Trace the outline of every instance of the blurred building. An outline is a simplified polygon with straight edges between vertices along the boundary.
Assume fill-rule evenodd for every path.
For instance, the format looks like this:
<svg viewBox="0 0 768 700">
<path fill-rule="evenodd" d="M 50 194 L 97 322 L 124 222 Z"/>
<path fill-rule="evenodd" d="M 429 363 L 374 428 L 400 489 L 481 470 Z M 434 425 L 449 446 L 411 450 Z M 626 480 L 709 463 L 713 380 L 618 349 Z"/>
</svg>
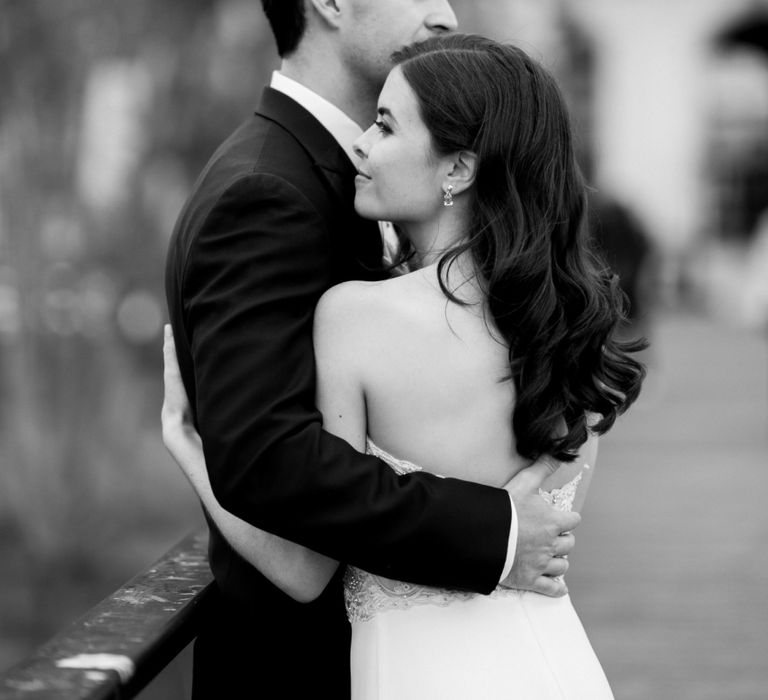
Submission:
<svg viewBox="0 0 768 700">
<path fill-rule="evenodd" d="M 738 323 L 768 325 L 768 301 L 764 279 L 768 277 L 768 244 L 757 244 L 767 227 L 768 189 L 768 1 L 759 0 L 519 0 L 507 3 L 500 22 L 498 3 L 485 11 L 496 16 L 492 31 L 497 38 L 513 41 L 537 54 L 558 74 L 569 93 L 590 179 L 603 196 L 619 201 L 636 215 L 660 252 L 659 290 L 666 301 L 679 301 L 682 295 Z"/>
</svg>

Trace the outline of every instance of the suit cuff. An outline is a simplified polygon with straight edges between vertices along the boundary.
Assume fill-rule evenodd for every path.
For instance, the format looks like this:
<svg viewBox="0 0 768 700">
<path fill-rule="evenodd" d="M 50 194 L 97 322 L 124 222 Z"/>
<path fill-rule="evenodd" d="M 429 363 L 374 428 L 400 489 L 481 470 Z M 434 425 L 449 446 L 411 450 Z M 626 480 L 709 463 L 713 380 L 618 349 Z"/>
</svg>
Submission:
<svg viewBox="0 0 768 700">
<path fill-rule="evenodd" d="M 504 581 L 511 572 L 515 557 L 517 544 L 518 530 L 518 520 L 515 505 L 510 494 L 509 496 L 511 508 L 511 520 L 509 537 L 505 564 L 501 574 L 500 583 Z"/>
</svg>

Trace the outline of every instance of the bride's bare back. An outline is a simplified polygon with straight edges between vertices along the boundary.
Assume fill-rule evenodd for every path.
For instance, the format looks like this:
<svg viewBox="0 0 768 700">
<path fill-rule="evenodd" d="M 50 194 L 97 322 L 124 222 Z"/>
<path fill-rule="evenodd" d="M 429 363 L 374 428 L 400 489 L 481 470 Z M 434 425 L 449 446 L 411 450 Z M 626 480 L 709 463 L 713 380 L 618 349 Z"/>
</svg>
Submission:
<svg viewBox="0 0 768 700">
<path fill-rule="evenodd" d="M 512 382 L 504 379 L 508 372 L 508 347 L 494 337 L 483 313 L 482 294 L 467 282 L 458 291 L 458 296 L 471 302 L 465 307 L 448 300 L 438 285 L 435 265 L 407 275 L 377 283 L 350 282 L 330 290 L 319 304 L 316 320 L 316 349 L 318 361 L 318 406 L 323 413 L 325 428 L 349 441 L 358 449 L 363 450 L 366 432 L 377 445 L 394 455 L 439 474 L 500 486 L 530 462 L 517 454 L 510 420 L 516 396 Z M 569 481 L 581 470 L 583 459 L 562 468 L 544 484 L 553 489 Z M 362 400 L 357 409 L 365 414 L 361 424 L 348 409 L 353 392 L 358 392 Z M 588 445 L 582 456 L 592 465 L 596 445 Z M 579 502 L 583 499 L 587 478 L 579 490 Z"/>
</svg>

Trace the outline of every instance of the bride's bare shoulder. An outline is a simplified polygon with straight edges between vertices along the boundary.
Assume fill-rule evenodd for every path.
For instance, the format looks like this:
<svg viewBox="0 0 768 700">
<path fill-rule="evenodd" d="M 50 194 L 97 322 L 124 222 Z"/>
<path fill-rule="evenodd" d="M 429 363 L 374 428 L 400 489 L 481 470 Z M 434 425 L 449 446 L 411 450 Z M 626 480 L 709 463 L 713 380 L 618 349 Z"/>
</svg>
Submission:
<svg viewBox="0 0 768 700">
<path fill-rule="evenodd" d="M 377 282 L 353 281 L 342 283 L 331 288 L 321 297 L 315 313 L 316 323 L 324 323 L 367 324 L 374 320 L 380 323 L 387 320 L 391 316 L 398 316 L 419 303 L 419 296 L 423 291 L 418 283 L 417 273 L 410 274 Z"/>
<path fill-rule="evenodd" d="M 342 342 L 357 346 L 374 342 L 383 337 L 391 337 L 409 323 L 422 305 L 419 300 L 425 292 L 414 273 L 378 282 L 353 281 L 342 283 L 331 288 L 321 297 L 315 312 L 315 337 L 332 337 L 336 345 Z"/>
<path fill-rule="evenodd" d="M 364 311 L 367 306 L 379 298 L 381 287 L 387 283 L 387 280 L 375 282 L 357 281 L 348 281 L 329 288 L 321 297 L 316 308 L 316 319 L 324 320 L 328 317 L 332 318 L 340 314 L 344 315 Z"/>
</svg>

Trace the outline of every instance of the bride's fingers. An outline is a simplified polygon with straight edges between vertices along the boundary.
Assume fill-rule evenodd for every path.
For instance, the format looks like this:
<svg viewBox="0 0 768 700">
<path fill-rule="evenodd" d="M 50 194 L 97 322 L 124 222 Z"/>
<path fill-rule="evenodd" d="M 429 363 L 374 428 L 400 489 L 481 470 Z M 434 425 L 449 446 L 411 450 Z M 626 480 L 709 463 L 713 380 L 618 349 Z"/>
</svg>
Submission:
<svg viewBox="0 0 768 700">
<path fill-rule="evenodd" d="M 164 342 L 163 346 L 164 362 L 164 395 L 163 412 L 187 413 L 189 406 L 188 399 L 184 387 L 179 366 L 171 327 L 166 324 L 164 328 Z"/>
<path fill-rule="evenodd" d="M 166 375 L 172 376 L 180 374 L 174 339 L 172 330 L 170 324 L 165 324 L 164 329 L 163 356 L 164 354 L 164 367 Z"/>
</svg>

